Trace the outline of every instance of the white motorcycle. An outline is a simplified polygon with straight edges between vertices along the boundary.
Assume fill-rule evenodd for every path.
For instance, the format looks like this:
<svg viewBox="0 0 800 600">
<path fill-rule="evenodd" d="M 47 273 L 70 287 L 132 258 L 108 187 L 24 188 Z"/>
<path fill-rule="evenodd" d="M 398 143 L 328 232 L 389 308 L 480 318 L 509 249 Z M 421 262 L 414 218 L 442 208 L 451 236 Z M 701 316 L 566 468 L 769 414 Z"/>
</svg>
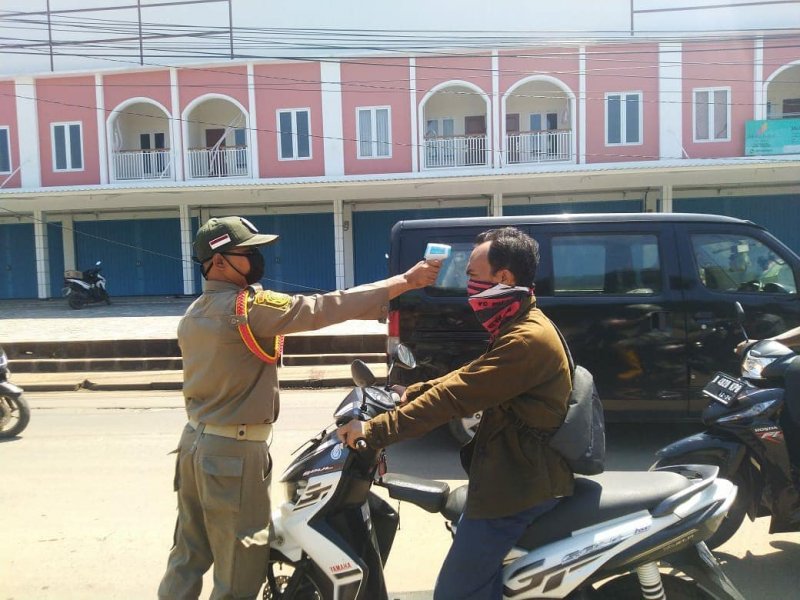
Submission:
<svg viewBox="0 0 800 600">
<path fill-rule="evenodd" d="M 97 261 L 94 268 L 84 271 L 66 270 L 64 276 L 64 282 L 63 295 L 66 296 L 70 307 L 77 310 L 83 308 L 86 304 L 100 302 L 104 302 L 108 305 L 112 304 L 106 288 L 106 279 L 100 272 L 101 261 Z"/>
<path fill-rule="evenodd" d="M 705 465 L 669 467 L 655 472 L 608 472 L 594 477 L 577 477 L 574 495 L 532 524 L 503 562 L 504 598 L 518 600 L 538 598 L 602 599 L 681 598 L 743 599 L 704 544 L 720 524 L 734 500 L 737 488 L 728 481 L 716 478 L 717 467 Z M 466 501 L 466 485 L 451 492 L 446 483 L 386 472 L 385 452 L 370 450 L 361 440 L 357 451 L 342 446 L 333 427 L 313 438 L 282 476 L 288 499 L 273 514 L 269 571 L 263 597 L 270 600 L 388 600 L 383 571 L 399 522 L 396 511 L 370 490 L 372 485 L 384 486 L 392 498 L 410 502 L 432 512 L 441 512 L 453 533 Z M 395 408 L 399 396 L 387 388 L 375 387 L 375 377 L 364 363 L 355 360 L 351 368 L 356 385 L 333 414 L 338 425 L 354 418 L 365 420 Z M 414 368 L 414 357 L 402 344 L 395 352 L 391 367 Z M 686 577 L 660 573 L 659 565 L 681 571 Z"/>
</svg>

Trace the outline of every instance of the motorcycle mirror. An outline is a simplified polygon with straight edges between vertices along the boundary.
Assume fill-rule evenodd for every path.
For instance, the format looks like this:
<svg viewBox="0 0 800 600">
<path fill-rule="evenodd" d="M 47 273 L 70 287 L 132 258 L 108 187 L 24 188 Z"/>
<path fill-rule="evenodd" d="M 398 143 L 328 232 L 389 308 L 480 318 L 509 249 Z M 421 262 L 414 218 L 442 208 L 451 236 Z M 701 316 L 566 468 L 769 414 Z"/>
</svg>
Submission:
<svg viewBox="0 0 800 600">
<path fill-rule="evenodd" d="M 744 327 L 745 312 L 740 302 L 736 300 L 735 304 L 736 320 L 742 333 L 744 337 L 745 341 L 749 340 L 749 337 Z"/>
<path fill-rule="evenodd" d="M 363 361 L 356 359 L 351 365 L 351 373 L 354 383 L 359 387 L 364 388 L 374 385 L 376 378 L 369 368 Z"/>
<path fill-rule="evenodd" d="M 401 367 L 407 369 L 413 369 L 416 365 L 416 360 L 411 350 L 405 344 L 398 344 L 396 348 L 395 347 L 394 357 L 396 364 Z"/>
</svg>

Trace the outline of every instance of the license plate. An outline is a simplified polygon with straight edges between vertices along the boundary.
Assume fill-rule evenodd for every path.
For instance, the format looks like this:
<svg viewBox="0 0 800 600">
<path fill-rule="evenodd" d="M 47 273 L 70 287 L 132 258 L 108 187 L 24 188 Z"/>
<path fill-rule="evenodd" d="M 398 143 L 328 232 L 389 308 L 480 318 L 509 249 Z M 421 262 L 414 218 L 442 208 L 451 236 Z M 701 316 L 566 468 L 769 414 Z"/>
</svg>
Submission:
<svg viewBox="0 0 800 600">
<path fill-rule="evenodd" d="M 735 400 L 737 396 L 748 384 L 734 377 L 729 376 L 723 373 L 717 373 L 707 385 L 703 388 L 703 394 L 725 405 L 728 405 Z"/>
</svg>

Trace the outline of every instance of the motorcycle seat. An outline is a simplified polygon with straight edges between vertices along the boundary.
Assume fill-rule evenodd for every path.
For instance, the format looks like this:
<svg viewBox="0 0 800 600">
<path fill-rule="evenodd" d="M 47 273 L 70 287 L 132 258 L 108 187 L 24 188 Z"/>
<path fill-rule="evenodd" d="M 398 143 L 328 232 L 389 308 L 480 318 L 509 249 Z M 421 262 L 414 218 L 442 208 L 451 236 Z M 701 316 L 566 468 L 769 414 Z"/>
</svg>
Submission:
<svg viewBox="0 0 800 600">
<path fill-rule="evenodd" d="M 604 472 L 596 476 L 575 478 L 574 496 L 564 498 L 557 507 L 530 525 L 517 545 L 526 549 L 532 549 L 568 536 L 574 531 L 643 510 L 652 510 L 669 497 L 691 486 L 693 482 L 680 474 L 671 472 L 620 472 Z"/>
<path fill-rule="evenodd" d="M 531 524 L 516 546 L 526 549 L 531 549 L 569 536 L 573 531 L 639 511 L 653 509 L 666 499 L 692 485 L 692 481 L 677 473 L 669 472 L 606 472 L 600 475 L 590 477 L 576 476 L 573 496 L 565 498 L 553 509 Z M 457 521 L 463 511 L 467 496 L 466 484 L 450 493 L 442 513 L 449 521 Z"/>
<path fill-rule="evenodd" d="M 398 500 L 410 502 L 432 513 L 438 512 L 442 509 L 449 494 L 450 489 L 448 484 L 440 481 L 423 479 L 408 475 L 392 473 L 383 476 L 382 485 L 388 490 L 390 497 Z"/>
</svg>

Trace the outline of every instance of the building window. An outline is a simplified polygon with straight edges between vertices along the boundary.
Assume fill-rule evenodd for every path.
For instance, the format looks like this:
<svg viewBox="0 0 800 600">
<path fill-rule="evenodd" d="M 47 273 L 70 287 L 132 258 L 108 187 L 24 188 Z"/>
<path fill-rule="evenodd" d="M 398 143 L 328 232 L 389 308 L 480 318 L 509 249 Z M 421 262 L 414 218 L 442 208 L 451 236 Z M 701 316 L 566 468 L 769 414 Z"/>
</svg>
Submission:
<svg viewBox="0 0 800 600">
<path fill-rule="evenodd" d="M 310 119 L 310 109 L 305 109 L 278 110 L 278 134 L 279 160 L 294 160 L 311 158 Z"/>
<path fill-rule="evenodd" d="M 730 88 L 724 88 L 694 89 L 694 142 L 715 141 L 725 141 L 730 140 Z"/>
<path fill-rule="evenodd" d="M 75 123 L 55 123 L 51 124 L 53 162 L 54 171 L 74 171 L 83 169 L 82 129 L 81 122 Z"/>
<path fill-rule="evenodd" d="M 633 145 L 642 143 L 642 95 L 639 91 L 632 93 L 614 93 L 606 94 L 606 145 Z"/>
<path fill-rule="evenodd" d="M 11 173 L 10 145 L 9 128 L 7 127 L 0 127 L 0 173 Z"/>
<path fill-rule="evenodd" d="M 389 107 L 374 107 L 370 108 L 357 108 L 358 130 L 358 158 L 384 158 L 391 157 L 391 120 Z"/>
<path fill-rule="evenodd" d="M 454 118 L 442 118 L 440 119 L 428 119 L 426 122 L 425 137 L 430 138 L 441 137 L 450 138 L 454 137 Z"/>
</svg>

